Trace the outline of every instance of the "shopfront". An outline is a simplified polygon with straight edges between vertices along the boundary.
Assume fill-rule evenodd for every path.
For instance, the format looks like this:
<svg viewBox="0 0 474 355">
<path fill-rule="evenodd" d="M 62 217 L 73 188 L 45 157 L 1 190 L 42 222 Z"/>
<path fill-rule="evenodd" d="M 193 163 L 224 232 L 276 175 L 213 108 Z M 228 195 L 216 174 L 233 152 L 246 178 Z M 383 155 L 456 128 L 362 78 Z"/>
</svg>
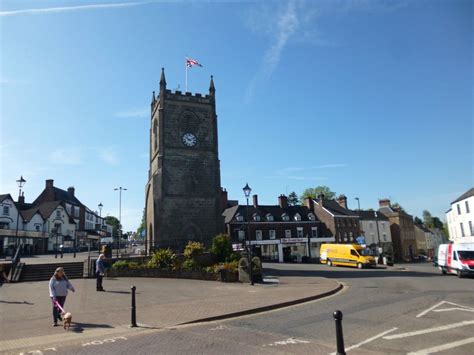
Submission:
<svg viewBox="0 0 474 355">
<path fill-rule="evenodd" d="M 312 237 L 314 238 L 310 238 L 310 255 L 311 259 L 319 259 L 320 255 L 320 248 L 322 244 L 329 243 L 335 243 L 335 237 L 316 238 Z"/>
<path fill-rule="evenodd" d="M 279 260 L 278 247 L 281 241 L 277 240 L 259 240 L 255 241 L 251 241 L 252 249 L 252 255 L 259 257 L 262 261 L 273 262 L 278 262 Z"/>
<path fill-rule="evenodd" d="M 308 242 L 308 238 L 282 238 L 279 247 L 279 262 L 296 262 L 301 263 L 304 257 L 308 257 L 308 250 L 307 246 Z"/>
</svg>

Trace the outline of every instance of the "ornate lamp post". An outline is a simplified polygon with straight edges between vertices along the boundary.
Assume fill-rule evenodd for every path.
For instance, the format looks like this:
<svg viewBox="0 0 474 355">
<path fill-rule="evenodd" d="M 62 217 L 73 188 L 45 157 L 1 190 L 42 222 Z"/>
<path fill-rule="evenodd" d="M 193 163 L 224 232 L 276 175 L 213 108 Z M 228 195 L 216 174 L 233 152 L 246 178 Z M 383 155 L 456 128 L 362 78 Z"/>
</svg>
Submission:
<svg viewBox="0 0 474 355">
<path fill-rule="evenodd" d="M 247 182 L 246 185 L 243 189 L 244 194 L 246 198 L 246 208 L 247 230 L 247 241 L 248 239 L 247 251 L 249 267 L 250 285 L 254 285 L 252 269 L 252 265 L 251 246 L 250 227 L 249 214 L 249 197 L 252 190 L 249 186 Z"/>
<path fill-rule="evenodd" d="M 100 231 L 102 232 L 103 225 L 103 221 L 101 216 L 101 212 L 103 207 L 103 204 L 101 203 L 99 203 L 98 208 L 99 208 L 100 224 Z M 101 247 L 100 238 L 101 234 L 100 233 L 98 244 L 98 254 L 100 255 L 101 252 L 100 247 Z"/>
<path fill-rule="evenodd" d="M 358 209 L 360 212 L 360 198 L 359 197 L 355 197 L 355 201 L 356 199 L 358 203 Z"/>
<path fill-rule="evenodd" d="M 15 246 L 19 247 L 18 246 L 18 236 L 19 222 L 20 208 L 20 204 L 18 203 L 17 216 L 16 226 L 15 241 Z M 19 188 L 19 193 L 18 202 L 21 201 L 20 200 L 21 194 L 21 190 L 24 185 L 26 182 L 26 181 L 21 175 L 20 179 L 16 180 L 17 183 Z"/>
</svg>

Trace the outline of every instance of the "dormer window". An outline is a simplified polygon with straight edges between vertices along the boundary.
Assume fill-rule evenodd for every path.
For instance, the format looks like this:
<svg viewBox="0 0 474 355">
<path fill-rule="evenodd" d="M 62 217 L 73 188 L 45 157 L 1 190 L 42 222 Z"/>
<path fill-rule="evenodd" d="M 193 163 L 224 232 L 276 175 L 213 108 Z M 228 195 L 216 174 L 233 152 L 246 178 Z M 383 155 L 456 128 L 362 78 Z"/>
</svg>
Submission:
<svg viewBox="0 0 474 355">
<path fill-rule="evenodd" d="M 60 210 L 56 210 L 56 216 L 57 218 L 61 218 L 61 211 Z"/>
<path fill-rule="evenodd" d="M 260 222 L 261 220 L 261 219 L 260 215 L 256 214 L 254 214 L 253 217 L 254 221 Z"/>
<path fill-rule="evenodd" d="M 243 216 L 239 214 L 237 214 L 236 217 L 235 217 L 238 222 L 243 222 Z"/>
<path fill-rule="evenodd" d="M 289 215 L 285 213 L 283 214 L 282 215 L 282 220 L 285 221 L 289 221 Z"/>
<path fill-rule="evenodd" d="M 298 213 L 297 212 L 294 216 L 294 220 L 297 221 L 301 221 L 301 215 Z"/>
<path fill-rule="evenodd" d="M 274 221 L 274 219 L 273 215 L 271 215 L 270 213 L 266 215 L 266 220 L 272 222 L 270 221 Z"/>
<path fill-rule="evenodd" d="M 316 219 L 314 214 L 313 213 L 309 213 L 307 216 L 308 220 L 312 221 L 316 221 L 314 220 Z"/>
</svg>

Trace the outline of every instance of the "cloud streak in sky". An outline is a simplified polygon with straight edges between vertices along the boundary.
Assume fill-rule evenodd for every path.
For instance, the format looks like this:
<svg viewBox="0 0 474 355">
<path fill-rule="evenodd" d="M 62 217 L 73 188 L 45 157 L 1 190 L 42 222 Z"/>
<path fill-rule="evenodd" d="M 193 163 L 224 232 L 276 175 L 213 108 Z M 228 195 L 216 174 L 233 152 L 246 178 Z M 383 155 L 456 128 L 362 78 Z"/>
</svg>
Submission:
<svg viewBox="0 0 474 355">
<path fill-rule="evenodd" d="M 120 8 L 137 6 L 144 5 L 156 2 L 157 1 L 148 1 L 144 2 L 129 2 L 121 3 L 99 4 L 84 5 L 70 6 L 59 7 L 41 8 L 25 9 L 8 11 L 0 11 L 0 17 L 14 16 L 23 15 L 29 15 L 51 13 L 57 13 L 77 11 L 90 10 L 102 9 L 113 8 Z"/>
</svg>

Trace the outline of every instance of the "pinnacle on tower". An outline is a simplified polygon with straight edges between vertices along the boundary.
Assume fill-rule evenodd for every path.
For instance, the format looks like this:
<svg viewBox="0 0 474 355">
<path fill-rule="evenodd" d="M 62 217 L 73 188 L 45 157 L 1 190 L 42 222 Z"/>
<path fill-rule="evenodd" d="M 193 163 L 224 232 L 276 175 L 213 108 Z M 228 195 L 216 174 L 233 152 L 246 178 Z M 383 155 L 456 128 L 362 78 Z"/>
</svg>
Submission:
<svg viewBox="0 0 474 355">
<path fill-rule="evenodd" d="M 152 98 L 152 105 L 156 100 L 155 91 L 153 91 Z"/>
<path fill-rule="evenodd" d="M 164 68 L 162 68 L 161 76 L 160 81 L 160 89 L 161 87 L 166 88 L 166 81 L 164 72 Z"/>
<path fill-rule="evenodd" d="M 210 83 L 209 92 L 211 96 L 214 96 L 215 94 L 215 88 L 213 79 L 213 75 L 211 75 Z"/>
</svg>

